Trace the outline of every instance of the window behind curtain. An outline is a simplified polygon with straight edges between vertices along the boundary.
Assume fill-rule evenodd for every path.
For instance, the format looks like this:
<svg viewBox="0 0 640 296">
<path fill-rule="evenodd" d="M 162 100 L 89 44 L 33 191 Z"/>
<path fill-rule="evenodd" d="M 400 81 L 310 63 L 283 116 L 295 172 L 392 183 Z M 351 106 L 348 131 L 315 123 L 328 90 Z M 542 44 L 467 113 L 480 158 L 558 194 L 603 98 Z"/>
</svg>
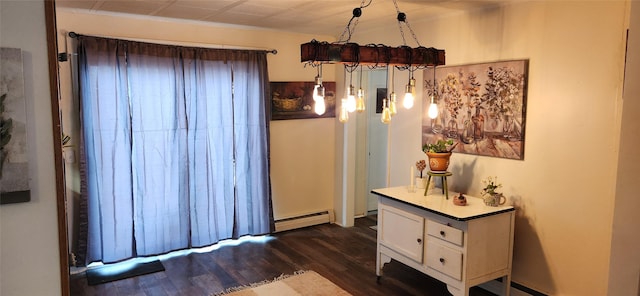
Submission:
<svg viewBox="0 0 640 296">
<path fill-rule="evenodd" d="M 184 248 L 206 246 L 223 239 L 269 233 L 273 224 L 269 179 L 268 82 L 265 52 L 180 47 L 85 36 L 80 36 L 78 42 L 82 134 L 83 138 L 81 195 L 86 209 L 85 232 L 81 226 L 81 238 L 86 238 L 86 263 L 97 261 L 113 262 L 137 256 L 153 255 Z"/>
</svg>

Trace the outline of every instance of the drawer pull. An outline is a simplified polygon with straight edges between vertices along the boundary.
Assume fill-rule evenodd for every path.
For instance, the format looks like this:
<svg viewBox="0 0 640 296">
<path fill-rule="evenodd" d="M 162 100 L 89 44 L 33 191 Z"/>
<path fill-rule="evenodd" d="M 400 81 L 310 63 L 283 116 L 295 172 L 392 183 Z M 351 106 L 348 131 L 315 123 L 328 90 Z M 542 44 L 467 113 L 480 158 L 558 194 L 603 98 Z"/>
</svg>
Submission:
<svg viewBox="0 0 640 296">
<path fill-rule="evenodd" d="M 418 244 L 421 244 L 422 243 L 422 239 L 418 238 L 417 241 Z"/>
<path fill-rule="evenodd" d="M 444 237 L 446 234 L 444 231 L 440 231 L 440 235 Z"/>
<path fill-rule="evenodd" d="M 444 264 L 445 260 L 444 258 L 440 258 L 439 261 Z"/>
</svg>

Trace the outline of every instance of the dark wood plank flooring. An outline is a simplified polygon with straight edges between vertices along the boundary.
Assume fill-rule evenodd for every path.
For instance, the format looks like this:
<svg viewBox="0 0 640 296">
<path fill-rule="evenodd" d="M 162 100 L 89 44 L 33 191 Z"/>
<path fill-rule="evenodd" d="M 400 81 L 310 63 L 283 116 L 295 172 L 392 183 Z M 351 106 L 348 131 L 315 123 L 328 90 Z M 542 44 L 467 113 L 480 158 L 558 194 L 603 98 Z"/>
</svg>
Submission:
<svg viewBox="0 0 640 296">
<path fill-rule="evenodd" d="M 356 218 L 356 226 L 347 228 L 328 224 L 274 234 L 273 239 L 265 243 L 246 242 L 236 246 L 226 246 L 207 253 L 194 253 L 164 260 L 165 271 L 88 287 L 85 275 L 73 275 L 70 283 L 71 295 L 113 295 L 130 296 L 171 295 L 208 296 L 225 290 L 229 288 L 258 282 L 285 274 L 291 274 L 299 270 L 313 270 L 330 280 L 353 295 L 431 295 L 438 296 L 449 295 L 445 285 L 440 282 L 395 261 L 386 265 L 380 283 L 376 282 L 375 266 L 376 260 L 376 232 L 368 227 L 376 224 L 375 217 Z M 486 296 L 495 295 L 475 286 L 471 291 L 471 296 Z"/>
</svg>

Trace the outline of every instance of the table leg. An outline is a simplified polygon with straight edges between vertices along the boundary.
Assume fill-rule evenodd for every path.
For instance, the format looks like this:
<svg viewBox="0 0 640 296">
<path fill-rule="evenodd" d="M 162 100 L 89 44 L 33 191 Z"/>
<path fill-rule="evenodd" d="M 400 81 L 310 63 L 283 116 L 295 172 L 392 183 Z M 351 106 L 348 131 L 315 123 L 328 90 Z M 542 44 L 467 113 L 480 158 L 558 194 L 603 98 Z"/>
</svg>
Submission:
<svg viewBox="0 0 640 296">
<path fill-rule="evenodd" d="M 425 188 L 424 196 L 427 196 L 428 188 L 429 190 L 430 181 L 432 176 L 430 175 L 428 175 L 428 178 Z"/>
<path fill-rule="evenodd" d="M 442 177 L 443 179 L 443 192 L 445 195 L 446 199 L 448 199 L 448 192 L 447 177 L 446 176 Z"/>
</svg>

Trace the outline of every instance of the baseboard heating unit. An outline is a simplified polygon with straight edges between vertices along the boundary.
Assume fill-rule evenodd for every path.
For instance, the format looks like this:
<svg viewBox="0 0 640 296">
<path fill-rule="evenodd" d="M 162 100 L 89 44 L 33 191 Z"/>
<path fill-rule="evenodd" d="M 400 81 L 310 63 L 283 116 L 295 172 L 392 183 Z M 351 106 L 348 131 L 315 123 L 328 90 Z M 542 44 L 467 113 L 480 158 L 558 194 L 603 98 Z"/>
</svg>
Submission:
<svg viewBox="0 0 640 296">
<path fill-rule="evenodd" d="M 322 211 L 295 216 L 276 220 L 275 223 L 275 232 L 278 232 L 301 228 L 320 224 L 329 223 L 335 221 L 334 215 L 332 210 L 325 210 Z"/>
<path fill-rule="evenodd" d="M 511 281 L 510 290 L 510 295 L 513 296 L 547 296 L 547 295 L 524 286 Z M 500 279 L 488 282 L 479 285 L 480 289 L 481 288 L 497 295 L 500 295 L 503 286 Z"/>
</svg>

